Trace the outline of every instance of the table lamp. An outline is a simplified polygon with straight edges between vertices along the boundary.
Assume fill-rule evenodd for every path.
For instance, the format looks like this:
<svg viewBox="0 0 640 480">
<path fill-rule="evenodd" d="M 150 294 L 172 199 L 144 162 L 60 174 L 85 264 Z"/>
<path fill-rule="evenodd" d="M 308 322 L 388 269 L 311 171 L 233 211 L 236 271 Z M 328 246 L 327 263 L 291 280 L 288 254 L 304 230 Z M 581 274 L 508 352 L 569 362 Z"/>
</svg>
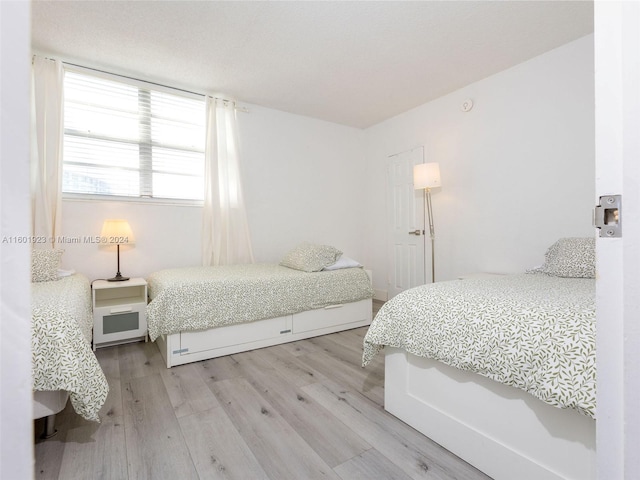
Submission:
<svg viewBox="0 0 640 480">
<path fill-rule="evenodd" d="M 117 272 L 115 277 L 107 279 L 109 281 L 124 281 L 129 280 L 129 277 L 122 276 L 120 270 L 120 244 L 131 245 L 135 244 L 135 240 L 130 226 L 126 220 L 118 219 L 109 219 L 104 222 L 101 233 L 101 243 L 108 245 L 117 245 Z"/>
</svg>

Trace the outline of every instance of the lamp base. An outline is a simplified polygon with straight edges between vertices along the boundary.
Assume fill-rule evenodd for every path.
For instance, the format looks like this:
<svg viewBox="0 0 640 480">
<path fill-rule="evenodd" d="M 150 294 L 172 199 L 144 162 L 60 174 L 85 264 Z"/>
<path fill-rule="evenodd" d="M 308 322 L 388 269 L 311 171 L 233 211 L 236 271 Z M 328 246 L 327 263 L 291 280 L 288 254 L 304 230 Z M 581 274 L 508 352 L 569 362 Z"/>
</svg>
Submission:
<svg viewBox="0 0 640 480">
<path fill-rule="evenodd" d="M 123 276 L 118 272 L 115 277 L 107 279 L 107 281 L 111 282 L 122 281 L 126 281 L 130 279 L 130 277 L 125 277 Z"/>
</svg>

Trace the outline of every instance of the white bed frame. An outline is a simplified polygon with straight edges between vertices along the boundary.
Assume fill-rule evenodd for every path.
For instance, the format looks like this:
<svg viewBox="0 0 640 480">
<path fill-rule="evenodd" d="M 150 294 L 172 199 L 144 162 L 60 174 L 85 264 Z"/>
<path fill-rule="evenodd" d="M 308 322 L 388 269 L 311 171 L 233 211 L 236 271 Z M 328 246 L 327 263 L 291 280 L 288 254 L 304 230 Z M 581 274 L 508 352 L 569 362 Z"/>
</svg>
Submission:
<svg viewBox="0 0 640 480">
<path fill-rule="evenodd" d="M 372 316 L 372 299 L 368 299 L 350 303 L 334 305 L 281 317 L 237 324 L 205 330 L 181 332 L 165 336 L 158 337 L 156 341 L 168 368 L 188 363 L 294 341 L 335 332 L 370 325 Z"/>
<path fill-rule="evenodd" d="M 479 375 L 459 370 L 434 360 L 415 356 L 397 348 L 385 347 L 385 409 L 394 415 L 496 480 L 557 480 L 564 479 L 587 480 L 596 478 L 595 459 L 595 421 L 570 409 L 560 409 L 546 404 L 524 391 L 498 383 Z"/>
<path fill-rule="evenodd" d="M 40 438 L 47 439 L 53 437 L 57 432 L 55 429 L 55 415 L 64 409 L 69 397 L 69 392 L 62 390 L 54 391 L 33 391 L 33 420 L 45 417 L 45 428 Z"/>
</svg>

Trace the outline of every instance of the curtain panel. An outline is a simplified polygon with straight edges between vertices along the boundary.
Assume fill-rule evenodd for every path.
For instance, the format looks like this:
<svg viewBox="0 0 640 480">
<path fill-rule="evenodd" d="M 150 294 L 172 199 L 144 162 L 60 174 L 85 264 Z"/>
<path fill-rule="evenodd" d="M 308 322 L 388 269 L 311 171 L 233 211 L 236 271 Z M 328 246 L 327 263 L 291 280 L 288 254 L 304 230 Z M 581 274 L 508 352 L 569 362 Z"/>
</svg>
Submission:
<svg viewBox="0 0 640 480">
<path fill-rule="evenodd" d="M 63 87 L 64 73 L 61 61 L 34 56 L 32 67 L 32 123 L 32 141 L 30 170 L 31 174 L 31 187 L 32 235 L 47 239 L 48 244 L 55 248 L 56 240 L 61 232 L 61 221 L 62 199 L 61 189 L 62 181 L 63 112 Z"/>
<path fill-rule="evenodd" d="M 243 197 L 240 162 L 238 148 L 235 102 L 206 97 L 206 108 L 205 183 L 203 216 L 202 261 L 204 266 L 253 263 L 253 257 L 249 231 Z"/>
</svg>

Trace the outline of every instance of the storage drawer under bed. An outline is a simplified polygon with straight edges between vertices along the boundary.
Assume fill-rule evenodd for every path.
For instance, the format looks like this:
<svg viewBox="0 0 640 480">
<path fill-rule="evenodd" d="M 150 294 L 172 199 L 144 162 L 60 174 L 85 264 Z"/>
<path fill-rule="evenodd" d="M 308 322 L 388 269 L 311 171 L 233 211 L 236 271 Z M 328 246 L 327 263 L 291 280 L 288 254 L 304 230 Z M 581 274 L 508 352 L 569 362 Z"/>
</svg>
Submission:
<svg viewBox="0 0 640 480">
<path fill-rule="evenodd" d="M 187 354 L 207 350 L 238 345 L 275 337 L 283 336 L 291 332 L 291 315 L 252 322 L 235 324 L 202 331 L 188 331 L 180 333 L 180 346 L 181 354 Z"/>
<path fill-rule="evenodd" d="M 371 303 L 369 300 L 344 304 L 332 305 L 326 307 L 293 314 L 292 333 L 299 333 L 362 321 L 371 318 Z"/>
<path fill-rule="evenodd" d="M 369 325 L 371 321 L 372 305 L 371 298 L 356 302 L 322 308 L 276 318 L 236 324 L 206 330 L 182 332 L 159 337 L 157 341 L 168 368 L 200 360 L 204 360 L 307 338 L 353 328 Z"/>
</svg>

